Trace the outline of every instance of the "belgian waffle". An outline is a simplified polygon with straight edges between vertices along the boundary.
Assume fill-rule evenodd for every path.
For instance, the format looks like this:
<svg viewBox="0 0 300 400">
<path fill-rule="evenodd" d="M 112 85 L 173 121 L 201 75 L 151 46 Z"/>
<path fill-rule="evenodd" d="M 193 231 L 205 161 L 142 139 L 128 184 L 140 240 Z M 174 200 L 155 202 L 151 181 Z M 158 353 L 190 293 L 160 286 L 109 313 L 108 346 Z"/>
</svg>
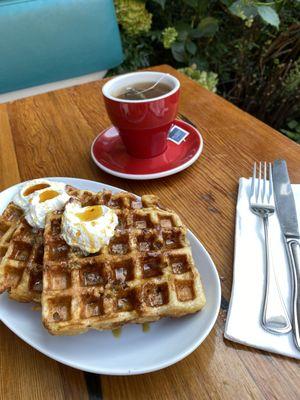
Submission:
<svg viewBox="0 0 300 400">
<path fill-rule="evenodd" d="M 166 316 L 177 317 L 199 311 L 205 305 L 205 297 L 198 272 L 194 264 L 190 247 L 186 238 L 186 229 L 182 224 L 180 219 L 174 212 L 162 208 L 155 196 L 143 196 L 141 200 L 128 193 L 118 193 L 113 195 L 109 192 L 105 191 L 94 196 L 89 205 L 103 204 L 115 209 L 119 219 L 119 224 L 108 246 L 104 246 L 98 254 L 85 254 L 78 249 L 69 247 L 61 236 L 61 212 L 55 212 L 48 215 L 44 234 L 45 244 L 42 305 L 43 324 L 51 333 L 57 335 L 69 335 L 82 333 L 91 328 L 100 330 L 107 329 L 114 329 L 126 323 L 141 323 L 154 321 Z"/>
<path fill-rule="evenodd" d="M 32 228 L 26 221 L 24 217 L 21 218 L 23 211 L 11 202 L 0 218 L 0 231 L 4 233 L 0 240 L 0 247 L 2 258 L 0 265 L 0 292 L 8 290 L 10 298 L 22 302 L 28 302 L 33 301 L 40 302 L 42 290 L 42 286 L 44 243 L 44 230 Z M 94 193 L 86 191 L 82 191 L 68 185 L 65 190 L 73 197 L 75 197 L 85 204 L 93 198 Z"/>
<path fill-rule="evenodd" d="M 43 230 L 32 228 L 26 221 L 23 217 L 13 235 L 7 251 L 1 262 L 0 269 L 3 275 L 3 283 L 2 290 L 9 290 L 9 296 L 13 299 L 24 302 L 33 301 L 40 301 L 42 289 L 43 250 Z"/>
<path fill-rule="evenodd" d="M 18 225 L 19 221 L 23 214 L 22 209 L 10 202 L 0 217 L 0 264 L 7 251 L 13 235 Z M 3 286 L 4 282 L 4 277 L 2 268 L 0 266 L 0 293 L 4 290 Z"/>
</svg>

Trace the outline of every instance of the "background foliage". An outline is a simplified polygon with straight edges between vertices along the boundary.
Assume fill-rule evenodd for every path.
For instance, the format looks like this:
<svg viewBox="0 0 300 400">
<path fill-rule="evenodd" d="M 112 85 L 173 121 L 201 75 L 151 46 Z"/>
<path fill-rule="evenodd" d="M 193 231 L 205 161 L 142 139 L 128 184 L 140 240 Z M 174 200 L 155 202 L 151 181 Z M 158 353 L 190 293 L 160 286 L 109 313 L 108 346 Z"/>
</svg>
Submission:
<svg viewBox="0 0 300 400">
<path fill-rule="evenodd" d="M 210 90 L 215 91 L 229 100 L 300 143 L 300 0 L 255 1 L 250 0 L 115 0 L 116 10 L 121 32 L 125 57 L 123 64 L 110 73 L 122 73 L 144 67 L 165 63 L 180 69 L 190 77 Z"/>
</svg>

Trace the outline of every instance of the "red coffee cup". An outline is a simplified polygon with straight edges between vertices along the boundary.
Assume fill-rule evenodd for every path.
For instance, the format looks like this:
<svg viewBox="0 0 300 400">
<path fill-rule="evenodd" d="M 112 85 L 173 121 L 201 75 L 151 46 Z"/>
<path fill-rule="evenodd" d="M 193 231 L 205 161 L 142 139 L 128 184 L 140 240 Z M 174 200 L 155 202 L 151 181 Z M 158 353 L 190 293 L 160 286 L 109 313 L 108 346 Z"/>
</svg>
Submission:
<svg viewBox="0 0 300 400">
<path fill-rule="evenodd" d="M 164 152 L 167 146 L 167 135 L 176 117 L 178 107 L 180 84 L 178 80 L 171 75 L 160 72 L 146 72 L 135 72 L 119 76 L 110 80 L 103 86 L 102 91 L 104 97 L 106 109 L 110 119 L 117 129 L 124 144 L 129 154 L 138 158 L 148 158 L 156 156 Z M 161 96 L 155 98 L 139 100 L 132 100 L 122 99 L 115 97 L 120 90 L 138 83 L 152 82 L 156 82 L 163 77 L 160 82 L 164 83 L 170 87 L 170 91 Z"/>
</svg>

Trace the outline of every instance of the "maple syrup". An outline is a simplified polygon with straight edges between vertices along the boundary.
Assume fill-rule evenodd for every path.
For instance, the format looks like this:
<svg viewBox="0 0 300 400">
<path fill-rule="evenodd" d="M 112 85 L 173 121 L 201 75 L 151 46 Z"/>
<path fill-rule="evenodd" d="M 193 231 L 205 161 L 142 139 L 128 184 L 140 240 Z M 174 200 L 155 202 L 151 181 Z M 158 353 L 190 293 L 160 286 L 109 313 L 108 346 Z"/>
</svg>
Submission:
<svg viewBox="0 0 300 400">
<path fill-rule="evenodd" d="M 112 333 L 115 338 L 119 338 L 121 336 L 122 328 L 116 328 L 118 329 L 114 329 L 113 328 Z"/>
<path fill-rule="evenodd" d="M 37 184 L 30 187 L 25 190 L 23 194 L 25 196 L 27 196 L 35 192 L 35 191 L 44 189 L 48 187 L 50 187 L 50 185 L 46 183 L 39 183 L 41 184 Z"/>
<path fill-rule="evenodd" d="M 148 332 L 150 330 L 150 326 L 149 323 L 143 323 L 142 325 L 142 329 L 144 333 Z"/>
<path fill-rule="evenodd" d="M 58 196 L 59 194 L 60 193 L 54 190 L 48 190 L 43 192 L 39 195 L 39 199 L 40 203 L 50 200 Z"/>
<path fill-rule="evenodd" d="M 83 212 L 75 214 L 81 221 L 87 222 L 92 221 L 101 217 L 103 213 L 102 208 L 101 206 L 87 206 L 89 207 L 85 207 Z"/>
</svg>

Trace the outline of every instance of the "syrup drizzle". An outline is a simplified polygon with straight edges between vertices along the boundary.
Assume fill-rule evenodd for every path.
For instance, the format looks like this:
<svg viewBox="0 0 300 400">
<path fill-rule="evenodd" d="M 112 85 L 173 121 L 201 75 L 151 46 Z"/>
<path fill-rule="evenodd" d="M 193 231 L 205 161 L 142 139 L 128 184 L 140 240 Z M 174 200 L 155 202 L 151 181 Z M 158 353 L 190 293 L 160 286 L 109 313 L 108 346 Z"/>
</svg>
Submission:
<svg viewBox="0 0 300 400">
<path fill-rule="evenodd" d="M 122 328 L 120 327 L 115 329 L 114 330 L 113 328 L 112 333 L 115 338 L 119 338 L 120 337 L 122 332 Z M 150 324 L 148 323 L 143 323 L 142 326 L 142 330 L 145 334 L 146 333 L 150 331 Z"/>
<path fill-rule="evenodd" d="M 84 211 L 79 213 L 76 213 L 76 215 L 81 221 L 88 222 L 97 219 L 103 215 L 102 207 L 100 206 L 88 206 L 83 208 Z"/>
<path fill-rule="evenodd" d="M 117 329 L 113 329 L 112 332 L 112 333 L 115 338 L 119 338 L 120 337 L 122 332 L 122 328 L 115 328 Z"/>
<path fill-rule="evenodd" d="M 27 196 L 35 192 L 35 191 L 44 189 L 48 187 L 50 187 L 50 185 L 46 183 L 39 183 L 41 184 L 37 184 L 30 187 L 25 190 L 23 194 L 25 196 Z"/>
<path fill-rule="evenodd" d="M 39 199 L 40 203 L 41 203 L 54 198 L 58 196 L 59 194 L 60 193 L 54 190 L 46 190 L 39 195 Z"/>
<path fill-rule="evenodd" d="M 143 323 L 142 325 L 142 329 L 144 333 L 146 333 L 150 331 L 150 327 L 149 323 Z"/>
</svg>

